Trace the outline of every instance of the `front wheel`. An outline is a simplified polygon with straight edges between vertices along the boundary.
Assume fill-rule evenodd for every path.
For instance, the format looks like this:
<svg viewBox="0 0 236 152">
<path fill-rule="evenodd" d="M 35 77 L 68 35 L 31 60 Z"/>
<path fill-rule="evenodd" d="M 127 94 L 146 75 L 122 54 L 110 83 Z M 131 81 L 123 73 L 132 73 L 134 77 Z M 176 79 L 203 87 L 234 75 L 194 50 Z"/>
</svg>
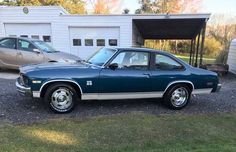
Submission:
<svg viewBox="0 0 236 152">
<path fill-rule="evenodd" d="M 184 108 L 189 102 L 191 94 L 191 92 L 190 88 L 186 85 L 182 84 L 179 84 L 172 87 L 173 88 L 168 89 L 164 96 L 164 102 L 168 107 L 172 109 L 177 110 Z"/>
<path fill-rule="evenodd" d="M 48 107 L 55 112 L 60 113 L 66 113 L 72 111 L 76 104 L 77 97 L 78 97 L 74 88 L 71 86 L 67 84 L 61 83 L 58 84 L 50 85 L 46 91 L 44 99 L 45 102 Z"/>
</svg>

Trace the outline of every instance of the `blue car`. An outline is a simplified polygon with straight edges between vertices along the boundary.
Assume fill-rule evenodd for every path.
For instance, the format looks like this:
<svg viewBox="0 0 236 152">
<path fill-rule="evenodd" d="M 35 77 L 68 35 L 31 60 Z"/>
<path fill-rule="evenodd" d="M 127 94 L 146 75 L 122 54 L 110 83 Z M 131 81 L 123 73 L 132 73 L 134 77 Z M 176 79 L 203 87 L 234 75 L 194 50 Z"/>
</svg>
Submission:
<svg viewBox="0 0 236 152">
<path fill-rule="evenodd" d="M 196 68 L 189 65 L 183 61 L 166 52 L 142 48 L 104 48 L 98 51 L 87 60 L 81 60 L 76 63 L 50 63 L 24 66 L 20 68 L 20 77 L 17 79 L 16 84 L 17 90 L 22 94 L 36 98 L 43 98 L 48 107 L 54 111 L 60 113 L 70 112 L 80 100 L 104 100 L 127 99 L 154 98 L 162 98 L 163 103 L 172 109 L 181 109 L 186 106 L 189 102 L 191 94 L 206 94 L 219 91 L 221 87 L 216 73 L 202 69 Z"/>
</svg>

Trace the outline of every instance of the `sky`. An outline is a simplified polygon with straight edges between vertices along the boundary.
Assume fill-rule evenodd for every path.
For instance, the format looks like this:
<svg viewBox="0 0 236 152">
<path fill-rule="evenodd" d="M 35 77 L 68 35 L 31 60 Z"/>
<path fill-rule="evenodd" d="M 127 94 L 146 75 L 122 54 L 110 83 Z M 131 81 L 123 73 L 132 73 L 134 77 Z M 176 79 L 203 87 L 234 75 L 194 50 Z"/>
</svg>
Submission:
<svg viewBox="0 0 236 152">
<path fill-rule="evenodd" d="M 205 13 L 210 13 L 215 14 L 215 13 L 219 14 L 220 13 L 236 15 L 236 0 L 203 0 L 203 5 L 200 11 L 200 12 Z M 140 7 L 138 0 L 123 0 L 123 8 L 127 8 L 129 9 L 131 14 L 135 12 L 136 9 Z"/>
</svg>

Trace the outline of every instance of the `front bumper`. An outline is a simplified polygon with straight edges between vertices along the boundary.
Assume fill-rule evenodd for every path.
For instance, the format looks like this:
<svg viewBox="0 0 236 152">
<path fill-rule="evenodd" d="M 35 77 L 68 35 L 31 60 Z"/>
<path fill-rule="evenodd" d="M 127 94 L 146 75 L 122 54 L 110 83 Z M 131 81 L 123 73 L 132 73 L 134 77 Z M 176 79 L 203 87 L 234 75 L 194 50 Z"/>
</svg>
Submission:
<svg viewBox="0 0 236 152">
<path fill-rule="evenodd" d="M 222 84 L 217 84 L 217 88 L 215 92 L 219 92 L 222 86 Z"/>
<path fill-rule="evenodd" d="M 20 84 L 19 82 L 19 78 L 18 78 L 15 84 L 17 88 L 17 90 L 21 95 L 28 96 L 32 96 L 32 92 L 30 87 L 26 87 Z"/>
</svg>

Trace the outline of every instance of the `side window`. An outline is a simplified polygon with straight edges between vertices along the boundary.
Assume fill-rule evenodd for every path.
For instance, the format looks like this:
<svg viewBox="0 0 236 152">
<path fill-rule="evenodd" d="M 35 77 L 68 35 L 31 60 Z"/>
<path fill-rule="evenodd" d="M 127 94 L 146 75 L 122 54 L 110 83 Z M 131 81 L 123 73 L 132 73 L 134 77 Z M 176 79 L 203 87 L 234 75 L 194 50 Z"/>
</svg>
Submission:
<svg viewBox="0 0 236 152">
<path fill-rule="evenodd" d="M 155 63 L 155 68 L 158 70 L 179 70 L 183 69 L 183 66 L 177 62 L 173 59 L 167 56 L 159 54 L 156 54 Z"/>
<path fill-rule="evenodd" d="M 18 48 L 19 50 L 28 51 L 34 51 L 32 50 L 37 48 L 31 43 L 27 41 L 23 40 L 18 40 Z"/>
<path fill-rule="evenodd" d="M 0 47 L 12 49 L 16 49 L 16 39 L 12 38 L 6 38 L 8 39 L 4 39 L 0 40 Z"/>
<path fill-rule="evenodd" d="M 117 63 L 119 69 L 126 69 L 143 70 L 147 70 L 148 68 L 149 53 L 143 52 L 136 52 L 129 51 L 125 52 L 122 52 L 116 56 L 116 58 L 112 61 L 111 65 L 113 63 Z"/>
</svg>

